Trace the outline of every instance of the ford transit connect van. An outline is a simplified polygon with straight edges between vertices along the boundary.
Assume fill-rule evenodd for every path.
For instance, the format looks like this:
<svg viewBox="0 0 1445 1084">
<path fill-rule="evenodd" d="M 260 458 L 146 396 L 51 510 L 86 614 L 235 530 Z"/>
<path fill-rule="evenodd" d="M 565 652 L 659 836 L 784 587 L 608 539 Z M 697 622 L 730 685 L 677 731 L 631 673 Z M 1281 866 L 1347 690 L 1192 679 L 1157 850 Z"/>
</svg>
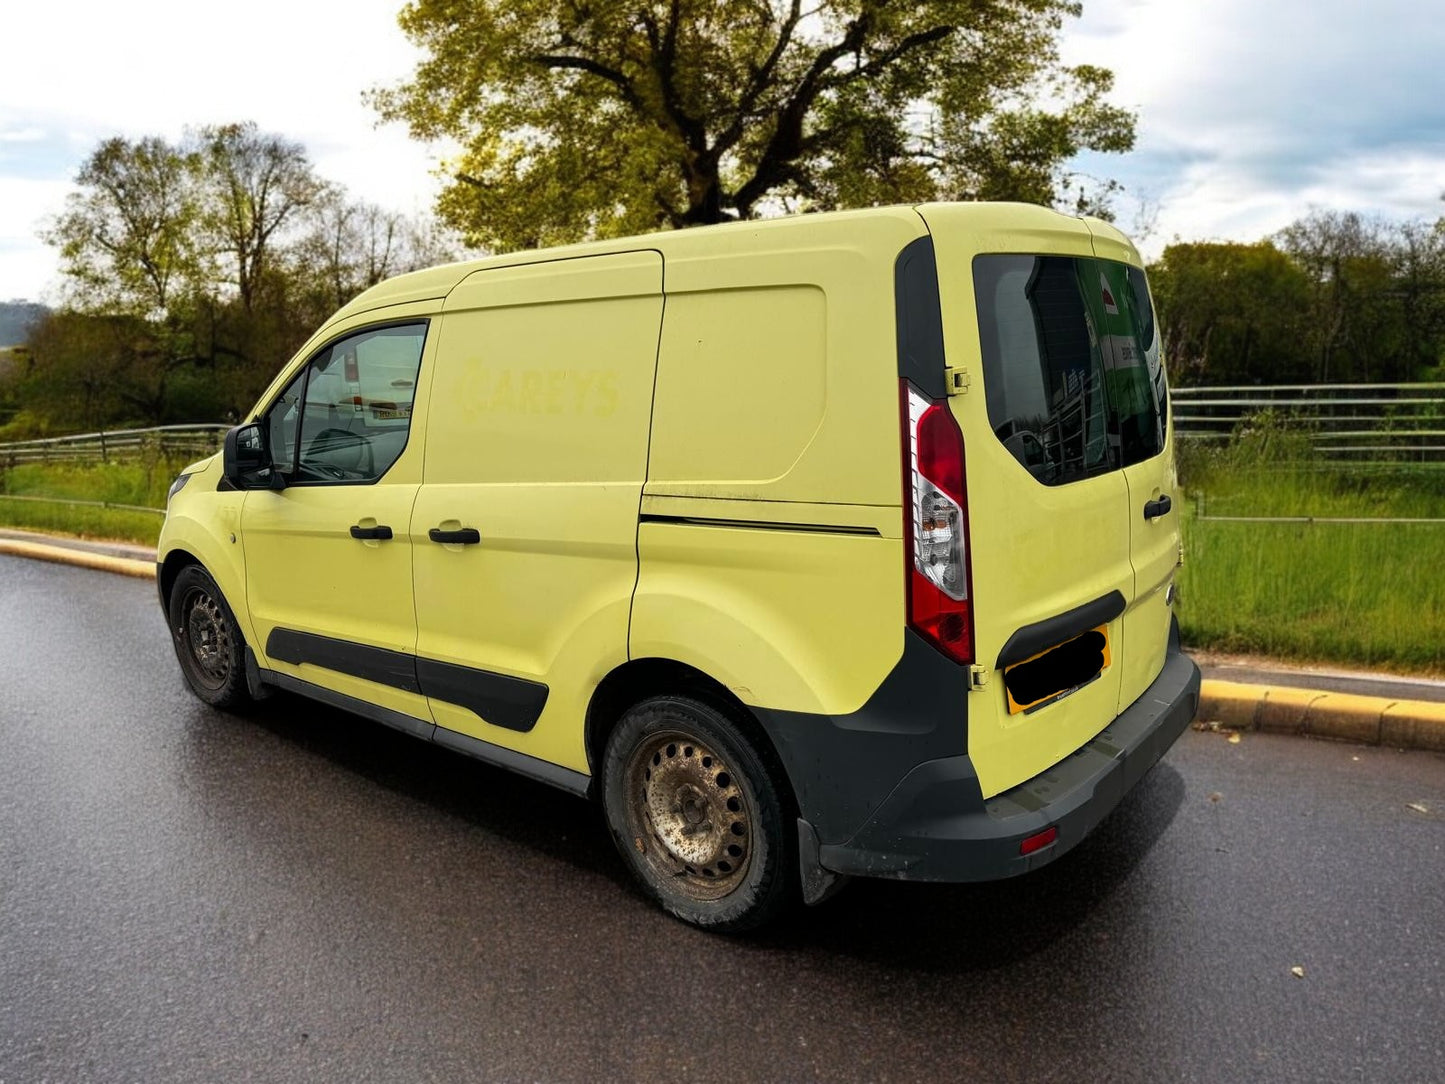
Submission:
<svg viewBox="0 0 1445 1084">
<path fill-rule="evenodd" d="M 852 875 L 956 882 L 1012 876 L 1053 860 L 1077 844 L 1167 750 L 1194 717 L 1200 680 L 1170 613 L 1180 549 L 1167 389 L 1147 283 L 1137 251 L 1111 225 L 1030 206 L 974 204 L 891 208 L 743 223 L 500 256 L 404 275 L 367 290 L 315 334 L 214 457 L 188 468 L 174 486 L 159 548 L 159 587 L 185 680 L 204 701 L 226 709 L 288 689 L 598 801 L 623 858 L 650 896 L 679 918 L 716 931 L 755 927 L 797 897 L 816 904 Z"/>
</svg>

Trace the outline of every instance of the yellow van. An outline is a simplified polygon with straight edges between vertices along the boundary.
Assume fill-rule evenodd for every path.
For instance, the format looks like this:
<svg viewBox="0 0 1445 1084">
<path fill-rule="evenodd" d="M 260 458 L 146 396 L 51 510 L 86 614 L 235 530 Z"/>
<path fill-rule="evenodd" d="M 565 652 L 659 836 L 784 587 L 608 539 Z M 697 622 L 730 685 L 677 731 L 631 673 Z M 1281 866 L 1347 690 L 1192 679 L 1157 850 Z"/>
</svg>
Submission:
<svg viewBox="0 0 1445 1084">
<path fill-rule="evenodd" d="M 493 257 L 400 276 L 363 293 L 315 334 L 214 457 L 190 467 L 174 484 L 159 548 L 159 589 L 185 680 L 210 705 L 235 709 L 279 689 L 312 697 L 600 802 L 625 863 L 663 908 L 698 927 L 735 931 L 760 924 L 797 897 L 816 904 L 852 875 L 963 882 L 1033 870 L 1073 847 L 1154 764 L 1194 717 L 1200 683 L 1171 612 L 1180 549 L 1167 393 L 1147 285 L 1138 253 L 1111 225 L 1026 205 L 944 204 L 789 217 Z"/>
</svg>

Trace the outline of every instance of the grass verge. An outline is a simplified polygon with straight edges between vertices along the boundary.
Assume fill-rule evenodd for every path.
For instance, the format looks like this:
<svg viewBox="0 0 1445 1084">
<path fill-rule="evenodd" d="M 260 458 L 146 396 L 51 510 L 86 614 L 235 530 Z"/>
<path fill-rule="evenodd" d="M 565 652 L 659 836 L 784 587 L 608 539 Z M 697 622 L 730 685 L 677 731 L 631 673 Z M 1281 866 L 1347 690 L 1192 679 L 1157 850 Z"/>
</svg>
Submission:
<svg viewBox="0 0 1445 1084">
<path fill-rule="evenodd" d="M 42 499 L 36 500 L 0 500 L 0 526 L 155 546 L 163 518 L 152 513 L 64 504 L 65 500 L 96 501 L 164 509 L 166 492 L 182 464 L 172 464 L 164 460 L 82 465 L 68 464 L 29 464 L 16 466 L 0 474 L 0 493 Z"/>
<path fill-rule="evenodd" d="M 1323 463 L 1314 455 L 1307 436 L 1255 421 L 1226 444 L 1180 443 L 1178 457 L 1181 482 L 1189 495 L 1182 519 L 1187 561 L 1181 575 L 1179 612 L 1182 635 L 1192 647 L 1353 666 L 1445 675 L 1445 523 L 1387 523 L 1391 519 L 1445 519 L 1445 464 Z M 1326 523 L 1218 522 L 1217 516 L 1368 518 L 1379 522 L 1340 524 Z M 1201 494 L 1205 516 L 1197 515 Z"/>
<path fill-rule="evenodd" d="M 1199 521 L 1190 510 L 1182 519 L 1187 559 L 1181 574 L 1178 610 L 1183 638 L 1192 646 L 1227 652 L 1250 653 L 1359 668 L 1380 668 L 1439 674 L 1445 672 L 1445 524 L 1266 524 Z"/>
</svg>

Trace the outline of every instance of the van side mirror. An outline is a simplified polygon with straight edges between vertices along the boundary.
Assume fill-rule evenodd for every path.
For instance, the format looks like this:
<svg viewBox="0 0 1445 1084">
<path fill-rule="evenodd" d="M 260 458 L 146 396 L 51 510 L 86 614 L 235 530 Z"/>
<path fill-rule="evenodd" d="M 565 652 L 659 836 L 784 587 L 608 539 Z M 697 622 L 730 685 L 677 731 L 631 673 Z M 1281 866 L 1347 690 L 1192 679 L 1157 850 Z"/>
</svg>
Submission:
<svg viewBox="0 0 1445 1084">
<path fill-rule="evenodd" d="M 284 477 L 274 469 L 269 446 L 267 428 L 264 423 L 251 423 L 232 428 L 226 434 L 223 446 L 223 477 L 238 489 L 281 489 L 285 487 Z"/>
</svg>

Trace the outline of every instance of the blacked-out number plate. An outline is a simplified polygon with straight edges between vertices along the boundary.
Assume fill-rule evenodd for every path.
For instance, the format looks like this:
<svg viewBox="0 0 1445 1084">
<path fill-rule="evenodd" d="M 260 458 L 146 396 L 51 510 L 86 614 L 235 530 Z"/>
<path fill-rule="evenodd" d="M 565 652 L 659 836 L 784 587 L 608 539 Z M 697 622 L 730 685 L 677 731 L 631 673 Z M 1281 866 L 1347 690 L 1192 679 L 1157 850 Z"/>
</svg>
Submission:
<svg viewBox="0 0 1445 1084">
<path fill-rule="evenodd" d="M 1070 692 L 1091 681 L 1110 665 L 1110 650 L 1106 625 L 1102 625 L 1038 655 L 1005 668 L 1004 677 L 1009 713 L 1015 714 L 1039 707 Z"/>
</svg>

